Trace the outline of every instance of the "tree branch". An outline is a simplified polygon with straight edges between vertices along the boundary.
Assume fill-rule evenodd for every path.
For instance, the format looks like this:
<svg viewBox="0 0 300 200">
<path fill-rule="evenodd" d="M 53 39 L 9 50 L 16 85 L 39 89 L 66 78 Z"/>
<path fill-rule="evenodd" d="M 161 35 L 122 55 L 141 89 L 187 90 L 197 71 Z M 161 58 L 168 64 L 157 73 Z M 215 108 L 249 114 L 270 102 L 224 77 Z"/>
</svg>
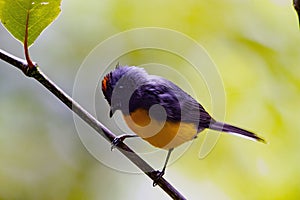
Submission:
<svg viewBox="0 0 300 200">
<path fill-rule="evenodd" d="M 67 106 L 74 112 L 83 120 L 88 124 L 109 142 L 112 142 L 116 136 L 107 128 L 103 124 L 98 121 L 69 96 L 56 85 L 44 74 L 41 71 L 38 67 L 38 65 L 34 64 L 34 67 L 30 67 L 25 60 L 21 59 L 10 54 L 0 49 L 0 59 L 8 63 L 21 70 L 26 76 L 31 77 L 35 79 L 39 82 L 58 98 Z M 157 172 L 147 163 L 132 150 L 132 149 L 122 142 L 117 144 L 116 148 L 128 158 L 132 162 L 139 168 L 149 177 L 159 185 L 168 195 L 174 199 L 187 199 L 177 191 L 170 183 L 166 181 L 163 177 L 156 181 L 157 176 Z"/>
</svg>

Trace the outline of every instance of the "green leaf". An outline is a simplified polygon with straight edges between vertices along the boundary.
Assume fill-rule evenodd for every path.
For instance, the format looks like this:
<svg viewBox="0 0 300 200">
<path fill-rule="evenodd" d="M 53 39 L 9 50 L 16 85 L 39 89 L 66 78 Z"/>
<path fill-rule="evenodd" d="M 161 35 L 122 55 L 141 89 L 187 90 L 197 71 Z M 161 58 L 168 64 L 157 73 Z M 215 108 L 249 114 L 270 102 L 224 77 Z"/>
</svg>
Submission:
<svg viewBox="0 0 300 200">
<path fill-rule="evenodd" d="M 61 0 L 0 0 L 0 17 L 1 21 L 8 31 L 17 39 L 24 43 L 25 37 L 26 25 L 28 21 L 28 46 L 30 46 L 47 26 L 57 17 L 60 12 L 60 6 Z"/>
<path fill-rule="evenodd" d="M 4 0 L 0 0 L 0 21 L 1 19 L 2 12 L 3 8 L 2 10 L 4 4 Z"/>
</svg>

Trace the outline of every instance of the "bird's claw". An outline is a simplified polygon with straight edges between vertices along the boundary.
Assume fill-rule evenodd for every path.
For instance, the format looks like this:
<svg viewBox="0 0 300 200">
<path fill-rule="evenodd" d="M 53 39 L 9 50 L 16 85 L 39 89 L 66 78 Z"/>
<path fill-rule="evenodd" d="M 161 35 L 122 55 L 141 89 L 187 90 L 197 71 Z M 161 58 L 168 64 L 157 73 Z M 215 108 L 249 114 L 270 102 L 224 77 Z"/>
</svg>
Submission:
<svg viewBox="0 0 300 200">
<path fill-rule="evenodd" d="M 116 149 L 116 147 L 119 143 L 124 141 L 125 137 L 121 135 L 122 136 L 116 137 L 115 137 L 113 141 L 111 143 L 111 152 L 115 147 Z"/>
<path fill-rule="evenodd" d="M 165 173 L 164 171 L 156 171 L 156 177 L 153 182 L 153 187 L 157 186 L 158 182 L 163 176 Z"/>
<path fill-rule="evenodd" d="M 124 135 L 120 135 L 116 137 L 115 137 L 111 144 L 112 145 L 111 147 L 111 151 L 115 148 L 116 148 L 117 145 L 119 145 L 119 143 L 123 142 L 126 138 L 135 137 L 137 137 L 137 135 L 122 134 Z"/>
</svg>

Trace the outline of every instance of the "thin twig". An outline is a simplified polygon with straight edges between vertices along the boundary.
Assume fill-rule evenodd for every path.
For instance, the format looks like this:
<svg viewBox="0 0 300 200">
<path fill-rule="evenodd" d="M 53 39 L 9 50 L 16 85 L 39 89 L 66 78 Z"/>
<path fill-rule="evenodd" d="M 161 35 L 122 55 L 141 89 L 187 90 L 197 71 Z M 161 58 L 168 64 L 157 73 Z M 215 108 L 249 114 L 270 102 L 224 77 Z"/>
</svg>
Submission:
<svg viewBox="0 0 300 200">
<path fill-rule="evenodd" d="M 69 96 L 56 85 L 45 75 L 40 70 L 36 64 L 34 67 L 30 68 L 26 61 L 9 54 L 6 52 L 0 49 L 0 59 L 14 66 L 23 71 L 26 76 L 32 77 L 42 84 L 45 87 L 58 98 L 82 119 L 98 132 L 103 137 L 110 142 L 112 142 L 116 136 L 107 128 L 103 124 L 98 121 Z M 172 185 L 163 178 L 157 180 L 157 172 L 147 163 L 132 150 L 132 149 L 122 142 L 117 144 L 116 148 L 128 158 L 132 162 L 138 167 L 149 177 L 159 185 L 168 195 L 174 199 L 186 199 L 183 195 L 178 192 Z"/>
<path fill-rule="evenodd" d="M 298 17 L 298 22 L 300 26 L 300 0 L 293 0 L 293 5 L 295 10 L 296 10 Z"/>
</svg>

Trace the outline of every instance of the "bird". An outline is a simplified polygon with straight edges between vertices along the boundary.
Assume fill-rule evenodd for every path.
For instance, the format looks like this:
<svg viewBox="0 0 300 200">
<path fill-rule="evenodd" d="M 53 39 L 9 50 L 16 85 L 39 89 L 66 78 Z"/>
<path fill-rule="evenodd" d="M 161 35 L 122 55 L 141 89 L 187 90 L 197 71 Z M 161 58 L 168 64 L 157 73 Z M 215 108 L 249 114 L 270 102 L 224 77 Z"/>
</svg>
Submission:
<svg viewBox="0 0 300 200">
<path fill-rule="evenodd" d="M 155 147 L 168 151 L 162 170 L 157 172 L 157 179 L 153 184 L 155 186 L 158 179 L 162 177 L 165 173 L 166 167 L 172 151 L 177 147 L 184 143 L 197 138 L 197 135 L 205 129 L 209 129 L 232 134 L 247 138 L 256 141 L 266 143 L 265 140 L 254 133 L 232 125 L 215 120 L 204 108 L 199 102 L 174 83 L 162 77 L 154 75 L 149 75 L 144 68 L 133 66 L 123 66 L 117 65 L 115 69 L 106 74 L 102 80 L 102 92 L 110 107 L 109 117 L 112 117 L 117 110 L 120 110 L 127 125 L 135 134 L 123 134 L 116 137 L 112 143 L 112 149 L 119 143 L 124 141 L 127 138 L 136 137 L 140 137 Z"/>
</svg>

